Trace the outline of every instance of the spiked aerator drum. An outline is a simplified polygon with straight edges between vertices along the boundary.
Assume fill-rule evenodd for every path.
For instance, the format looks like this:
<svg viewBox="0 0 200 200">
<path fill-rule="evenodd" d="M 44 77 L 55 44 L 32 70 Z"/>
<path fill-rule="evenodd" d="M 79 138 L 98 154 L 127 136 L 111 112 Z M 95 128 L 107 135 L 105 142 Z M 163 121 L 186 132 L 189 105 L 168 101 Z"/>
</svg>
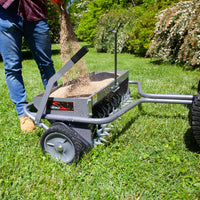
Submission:
<svg viewBox="0 0 200 200">
<path fill-rule="evenodd" d="M 193 104 L 193 112 L 192 122 L 194 127 L 196 140 L 200 145 L 200 130 L 199 125 L 200 123 L 199 96 L 196 97 L 194 104 L 193 100 L 195 96 L 191 95 L 152 94 L 144 93 L 143 94 L 140 82 L 136 81 L 129 81 L 129 71 L 117 71 L 116 37 L 116 32 L 112 31 L 115 35 L 115 67 L 114 71 L 96 71 L 87 75 L 89 83 L 91 87 L 86 92 L 82 84 L 83 91 L 73 95 L 68 89 L 68 96 L 56 96 L 58 91 L 63 89 L 63 85 L 53 88 L 55 82 L 65 73 L 83 56 L 89 51 L 86 47 L 81 48 L 49 81 L 47 86 L 45 92 L 37 95 L 33 98 L 33 102 L 29 103 L 24 109 L 25 114 L 35 122 L 38 127 L 42 127 L 46 130 L 41 138 L 41 147 L 44 152 L 50 154 L 51 157 L 66 163 L 75 162 L 80 158 L 81 153 L 96 145 L 106 142 L 105 138 L 108 134 L 109 129 L 108 124 L 116 119 L 134 107 L 141 103 L 162 103 L 185 104 Z M 130 100 L 129 85 L 137 83 L 139 95 L 143 97 L 134 101 Z M 93 85 L 99 80 L 98 88 L 94 92 L 92 89 Z M 48 127 L 41 119 L 46 119 L 51 123 L 51 127 Z M 37 110 L 37 112 L 31 112 L 29 108 L 33 105 Z M 73 81 L 66 86 L 73 88 L 75 83 Z"/>
</svg>

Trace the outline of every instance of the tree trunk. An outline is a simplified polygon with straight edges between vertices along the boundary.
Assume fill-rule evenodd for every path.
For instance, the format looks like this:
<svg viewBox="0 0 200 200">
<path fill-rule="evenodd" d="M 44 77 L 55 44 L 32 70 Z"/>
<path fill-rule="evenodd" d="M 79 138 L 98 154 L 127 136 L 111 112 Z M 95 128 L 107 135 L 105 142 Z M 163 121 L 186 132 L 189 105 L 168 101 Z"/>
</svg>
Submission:
<svg viewBox="0 0 200 200">
<path fill-rule="evenodd" d="M 135 8 L 136 6 L 136 5 L 134 1 L 135 0 L 132 0 L 132 3 Z"/>
<path fill-rule="evenodd" d="M 61 58 L 64 64 L 65 63 L 81 48 L 78 42 L 74 33 L 73 28 L 71 24 L 70 17 L 65 8 L 60 7 L 59 9 L 61 29 L 60 32 L 60 40 Z M 87 73 L 87 68 L 85 63 L 83 59 L 81 59 L 76 65 L 75 67 L 74 65 L 70 71 L 70 78 L 69 77 L 69 73 L 65 76 L 65 80 L 66 78 L 68 82 L 70 80 L 68 79 L 74 78 L 86 73 Z"/>
</svg>

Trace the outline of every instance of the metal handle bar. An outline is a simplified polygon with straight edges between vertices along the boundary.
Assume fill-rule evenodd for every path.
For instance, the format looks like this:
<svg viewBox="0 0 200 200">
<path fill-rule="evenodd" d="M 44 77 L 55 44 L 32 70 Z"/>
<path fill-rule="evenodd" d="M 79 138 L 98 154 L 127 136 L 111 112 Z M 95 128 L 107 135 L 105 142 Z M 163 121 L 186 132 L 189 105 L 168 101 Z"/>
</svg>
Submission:
<svg viewBox="0 0 200 200">
<path fill-rule="evenodd" d="M 140 96 L 148 98 L 159 99 L 168 99 L 183 100 L 192 100 L 194 99 L 194 95 L 178 95 L 174 94 L 176 95 L 170 94 L 154 94 L 146 93 L 142 92 L 142 87 L 140 82 L 138 81 L 129 81 L 129 84 L 137 84 L 138 86 L 138 92 Z"/>
<path fill-rule="evenodd" d="M 47 114 L 43 114 L 43 118 L 47 119 L 48 120 L 54 120 L 61 121 L 74 122 L 92 124 L 104 124 L 109 123 L 113 121 L 134 107 L 141 103 L 162 103 L 181 104 L 192 104 L 193 100 L 167 99 L 155 99 L 147 98 L 143 98 L 135 101 L 120 109 L 108 117 L 102 118 L 93 118 L 81 117 L 67 116 L 63 115 Z M 24 107 L 24 111 L 26 115 L 34 121 L 35 121 L 35 113 L 30 113 L 27 108 L 33 105 L 33 102 L 31 102 Z M 45 124 L 41 123 L 40 122 L 40 127 L 42 127 L 46 129 L 48 129 L 48 128 Z"/>
<path fill-rule="evenodd" d="M 35 117 L 35 120 L 34 120 L 36 124 L 39 124 L 40 121 L 43 113 L 44 112 L 47 101 L 52 89 L 55 82 L 63 75 L 80 59 L 85 55 L 88 51 L 87 47 L 84 46 L 65 64 L 62 68 L 49 79 L 47 86 L 41 101 L 39 106 L 38 111 Z"/>
</svg>

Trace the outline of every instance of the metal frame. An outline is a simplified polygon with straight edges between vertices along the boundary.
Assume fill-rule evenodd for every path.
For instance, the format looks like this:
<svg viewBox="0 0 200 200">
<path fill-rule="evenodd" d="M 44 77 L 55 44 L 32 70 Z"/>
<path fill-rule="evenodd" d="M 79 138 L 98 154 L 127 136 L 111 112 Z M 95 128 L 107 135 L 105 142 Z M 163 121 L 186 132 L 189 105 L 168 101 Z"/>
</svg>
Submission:
<svg viewBox="0 0 200 200">
<path fill-rule="evenodd" d="M 47 129 L 47 127 L 46 125 L 42 125 L 40 121 L 41 121 L 42 115 L 45 110 L 45 107 L 49 96 L 54 85 L 59 78 L 63 75 L 76 63 L 85 55 L 88 51 L 87 47 L 84 46 L 65 64 L 62 68 L 49 79 L 47 86 L 42 99 L 39 106 L 38 111 L 35 116 L 34 119 L 31 117 L 30 117 L 39 127 L 41 126 L 46 129 Z M 24 113 L 28 116 L 29 116 L 27 111 L 27 107 L 24 108 Z"/>
<path fill-rule="evenodd" d="M 53 120 L 71 122 L 76 123 L 99 124 L 104 124 L 109 123 L 113 121 L 124 114 L 125 113 L 136 106 L 142 103 L 159 103 L 180 104 L 192 104 L 193 100 L 195 96 L 193 95 L 182 95 L 162 94 L 151 94 L 142 92 L 141 82 L 137 81 L 129 81 L 129 84 L 137 84 L 138 86 L 138 91 L 140 96 L 145 97 L 134 101 L 129 104 L 126 106 L 120 109 L 111 115 L 111 116 L 103 118 L 91 118 L 71 116 L 67 116 L 51 114 L 45 114 L 43 113 L 41 117 L 42 118 L 49 120 Z M 33 101 L 24 107 L 24 113 L 35 122 L 36 122 L 37 117 L 38 113 L 32 113 L 29 111 L 29 107 L 33 105 Z M 40 122 L 41 123 L 37 124 L 39 127 L 43 127 L 44 129 L 48 129 L 48 128 L 45 124 Z"/>
<path fill-rule="evenodd" d="M 80 112 L 76 112 L 74 116 L 67 113 L 62 114 L 58 111 L 54 112 L 50 109 L 46 108 L 47 104 L 48 104 L 49 96 L 55 84 L 59 78 L 63 75 L 81 58 L 89 51 L 86 47 L 82 47 L 60 70 L 49 79 L 47 86 L 43 94 L 38 94 L 32 102 L 27 104 L 24 108 L 24 112 L 28 117 L 34 121 L 37 126 L 45 129 L 46 130 L 42 137 L 42 138 L 46 137 L 45 133 L 59 126 L 63 127 L 67 130 L 73 129 L 76 136 L 80 141 L 85 153 L 90 147 L 100 144 L 107 141 L 102 137 L 108 135 L 106 126 L 111 122 L 115 120 L 133 108 L 140 104 L 145 103 L 157 103 L 180 104 L 192 104 L 195 97 L 194 95 L 187 95 L 165 94 L 159 94 L 143 93 L 141 83 L 138 81 L 129 80 L 128 71 L 121 71 L 117 72 L 117 32 L 113 30 L 109 31 L 115 34 L 115 58 L 114 81 L 100 91 L 96 93 L 92 94 L 88 99 L 83 102 L 80 98 L 78 102 L 82 106 L 76 110 L 86 111 L 84 110 L 87 106 L 87 112 L 82 115 Z M 101 118 L 93 118 L 94 114 L 92 109 L 95 108 L 95 102 L 98 107 L 98 103 L 104 102 L 105 96 L 117 92 L 122 88 L 123 91 L 124 85 L 126 86 L 122 96 L 119 103 L 113 110 L 109 110 L 109 114 L 103 115 L 101 116 L 108 116 Z M 138 92 L 141 98 L 131 101 L 129 90 L 129 85 L 138 85 Z M 54 149 L 58 156 L 63 152 L 63 143 L 55 142 L 56 149 Z M 45 119 L 49 120 L 52 124 L 51 128 L 41 121 L 41 119 Z M 31 112 L 30 109 L 33 105 L 37 110 L 37 112 Z M 94 103 L 92 97 L 97 96 L 97 93 L 100 96 Z M 59 135 L 60 133 L 56 133 L 55 137 L 59 140 Z M 123 105 L 124 101 L 126 103 Z M 94 128 L 94 130 L 90 128 Z M 65 154 L 68 158 L 67 154 Z"/>
<path fill-rule="evenodd" d="M 51 91 L 55 82 L 75 64 L 80 59 L 88 52 L 88 49 L 84 46 L 53 76 L 50 79 L 48 83 L 45 91 L 39 106 L 37 113 L 30 112 L 29 109 L 33 105 L 33 102 L 27 104 L 24 108 L 24 113 L 31 119 L 35 122 L 38 127 L 43 127 L 46 131 L 49 127 L 45 124 L 41 122 L 41 118 L 45 119 L 50 120 L 62 121 L 75 123 L 92 124 L 104 124 L 109 123 L 113 121 L 134 107 L 142 103 L 159 103 L 182 104 L 193 104 L 194 95 L 184 95 L 162 94 L 157 94 L 143 93 L 141 83 L 138 81 L 129 81 L 129 84 L 138 84 L 138 92 L 141 97 L 146 97 L 134 101 L 130 103 L 124 107 L 115 112 L 111 115 L 107 117 L 103 118 L 93 118 L 87 117 L 71 116 L 52 114 L 45 114 L 45 108 Z M 115 82 L 113 90 L 117 90 L 118 86 L 117 77 L 117 46 L 116 42 L 117 32 L 112 30 L 110 32 L 115 33 Z"/>
</svg>

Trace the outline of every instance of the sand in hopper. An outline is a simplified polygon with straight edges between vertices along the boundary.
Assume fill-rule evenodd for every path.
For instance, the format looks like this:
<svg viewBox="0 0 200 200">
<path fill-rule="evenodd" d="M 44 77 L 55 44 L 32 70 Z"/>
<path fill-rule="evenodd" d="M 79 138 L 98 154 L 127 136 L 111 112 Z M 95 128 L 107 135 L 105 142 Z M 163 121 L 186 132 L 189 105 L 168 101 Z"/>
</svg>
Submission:
<svg viewBox="0 0 200 200">
<path fill-rule="evenodd" d="M 50 94 L 50 97 L 57 97 L 61 98 L 72 97 L 77 97 L 75 98 L 82 97 L 87 97 L 96 92 L 102 88 L 106 86 L 114 80 L 114 73 L 104 72 L 96 75 L 92 74 L 87 74 L 78 78 L 75 79 L 63 85 L 56 90 Z"/>
</svg>

